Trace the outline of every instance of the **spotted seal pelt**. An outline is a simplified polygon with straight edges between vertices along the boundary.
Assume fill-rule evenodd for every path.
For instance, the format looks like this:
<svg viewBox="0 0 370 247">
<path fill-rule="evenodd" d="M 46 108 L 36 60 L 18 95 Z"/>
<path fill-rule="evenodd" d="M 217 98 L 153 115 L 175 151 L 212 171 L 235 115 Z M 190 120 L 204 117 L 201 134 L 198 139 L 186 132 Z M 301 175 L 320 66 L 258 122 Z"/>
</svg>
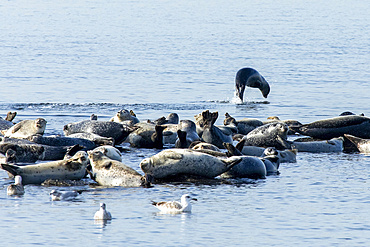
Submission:
<svg viewBox="0 0 370 247">
<path fill-rule="evenodd" d="M 138 187 L 142 186 L 146 187 L 150 186 L 145 177 L 144 177 L 135 170 L 119 161 L 111 159 L 104 155 L 101 151 L 96 150 L 94 151 L 89 151 L 88 153 L 91 165 L 91 172 L 89 169 L 89 174 L 92 179 L 102 186 L 115 186 L 134 187 Z"/>
<path fill-rule="evenodd" d="M 83 146 L 86 150 L 94 149 L 97 145 L 92 141 L 82 138 L 75 138 L 68 136 L 69 137 L 57 135 L 44 136 L 40 135 L 33 135 L 29 137 L 26 139 L 35 143 L 44 145 L 53 146 L 70 146 L 79 145 Z"/>
<path fill-rule="evenodd" d="M 103 153 L 106 156 L 111 159 L 119 161 L 122 161 L 122 153 L 116 148 L 112 146 L 106 145 L 102 146 L 100 146 L 92 150 L 95 151 L 99 151 Z"/>
<path fill-rule="evenodd" d="M 218 117 L 218 112 L 214 112 L 212 113 L 208 110 L 202 112 L 200 116 L 196 114 L 196 122 L 197 128 L 202 130 L 199 132 L 197 130 L 198 134 L 201 133 L 200 137 L 204 141 L 208 143 L 210 143 L 222 149 L 223 148 L 223 144 L 224 142 L 228 143 L 232 143 L 233 142 L 232 137 L 232 135 L 225 135 L 219 128 L 214 125 Z"/>
<path fill-rule="evenodd" d="M 270 91 L 270 87 L 268 83 L 262 75 L 256 70 L 252 68 L 241 68 L 236 74 L 235 81 L 236 91 L 235 93 L 238 98 L 242 101 L 243 101 L 243 97 L 245 89 L 246 86 L 260 89 L 260 90 L 262 94 L 266 99 Z"/>
<path fill-rule="evenodd" d="M 0 143 L 0 153 L 4 154 L 6 156 L 7 162 L 12 163 L 32 163 L 36 162 L 43 153 L 44 151 L 44 147 L 40 145 L 24 144 Z"/>
<path fill-rule="evenodd" d="M 38 134 L 43 135 L 45 130 L 47 121 L 42 118 L 38 118 L 34 120 L 24 120 L 16 124 L 4 132 L 4 137 L 19 138 L 26 138 L 33 135 Z"/>
<path fill-rule="evenodd" d="M 271 147 L 274 147 L 280 150 L 289 149 L 291 148 L 290 142 L 288 142 L 287 137 L 287 133 L 289 129 L 285 123 L 279 122 L 276 122 L 268 124 L 259 127 L 250 132 L 245 136 L 243 137 L 244 145 L 247 146 Z"/>
<path fill-rule="evenodd" d="M 356 144 L 355 145 L 361 153 L 368 154 L 370 154 L 370 139 L 359 138 L 355 136 L 347 134 L 344 134 L 344 136 L 354 144 Z"/>
<path fill-rule="evenodd" d="M 360 138 L 370 139 L 370 118 L 364 116 L 350 115 L 342 116 L 321 120 L 319 120 L 311 123 L 298 126 L 289 126 L 294 130 L 303 135 L 309 136 L 320 139 L 324 140 L 328 140 L 337 137 L 344 136 L 344 134 L 348 134 L 356 136 Z"/>
<path fill-rule="evenodd" d="M 121 109 L 121 110 L 117 112 L 115 116 L 110 119 L 110 121 L 119 123 L 128 125 L 130 126 L 135 125 L 135 124 L 140 122 L 138 118 L 137 117 L 132 115 L 131 112 L 125 109 Z"/>
<path fill-rule="evenodd" d="M 85 176 L 86 170 L 89 160 L 86 152 L 82 151 L 76 153 L 73 157 L 67 160 L 62 160 L 54 161 L 23 166 L 19 166 L 8 164 L 1 164 L 1 168 L 9 172 L 14 176 L 19 175 L 22 177 L 24 184 L 40 184 L 47 179 L 81 179 Z"/>
<path fill-rule="evenodd" d="M 257 119 L 253 118 L 245 118 L 238 120 L 237 120 L 230 115 L 229 113 L 225 113 L 225 117 L 224 122 L 223 122 L 225 126 L 235 126 L 237 129 L 237 133 L 240 134 L 245 135 L 256 128 L 262 126 L 263 124 L 263 122 Z"/>
<path fill-rule="evenodd" d="M 116 145 L 121 144 L 134 129 L 130 126 L 114 122 L 107 121 L 89 120 L 85 120 L 75 123 L 70 123 L 64 126 L 63 131 L 66 136 L 76 133 L 93 133 L 105 137 L 110 138 L 108 137 L 114 138 Z"/>
<path fill-rule="evenodd" d="M 287 120 L 279 120 L 281 119 L 277 116 L 271 116 L 266 119 L 268 120 L 262 123 L 265 124 L 266 124 L 274 122 L 279 122 L 279 121 L 284 123 L 288 125 L 288 127 L 293 126 L 298 126 L 302 125 L 302 123 L 296 120 L 289 119 Z M 288 134 L 289 135 L 293 135 L 297 132 L 290 128 L 289 127 Z"/>
<path fill-rule="evenodd" d="M 192 175 L 208 178 L 213 178 L 225 172 L 241 161 L 241 157 L 220 158 L 194 150 L 188 149 L 166 149 L 148 158 L 146 158 L 140 162 L 140 166 L 145 174 L 155 179 L 161 179 L 183 175 L 183 174 Z"/>
</svg>

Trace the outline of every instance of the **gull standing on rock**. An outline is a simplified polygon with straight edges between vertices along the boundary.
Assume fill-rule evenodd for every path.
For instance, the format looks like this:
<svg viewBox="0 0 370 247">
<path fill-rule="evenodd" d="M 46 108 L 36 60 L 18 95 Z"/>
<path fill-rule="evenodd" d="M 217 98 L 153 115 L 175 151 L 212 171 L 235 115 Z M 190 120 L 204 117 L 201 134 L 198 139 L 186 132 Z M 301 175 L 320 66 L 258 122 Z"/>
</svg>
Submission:
<svg viewBox="0 0 370 247">
<path fill-rule="evenodd" d="M 190 203 L 191 199 L 192 200 L 198 201 L 197 200 L 196 198 L 192 198 L 189 194 L 183 194 L 181 198 L 181 203 L 177 201 L 161 202 L 156 202 L 152 201 L 152 205 L 153 205 L 157 208 L 163 213 L 174 213 L 191 212 L 192 206 Z"/>
</svg>

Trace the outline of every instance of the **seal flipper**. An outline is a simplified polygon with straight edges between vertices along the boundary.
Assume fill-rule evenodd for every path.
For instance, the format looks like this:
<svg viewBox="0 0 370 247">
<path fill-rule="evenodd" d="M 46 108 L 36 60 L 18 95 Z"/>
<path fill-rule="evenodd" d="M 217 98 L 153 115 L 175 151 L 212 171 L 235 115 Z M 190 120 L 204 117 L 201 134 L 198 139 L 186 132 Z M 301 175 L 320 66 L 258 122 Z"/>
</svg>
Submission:
<svg viewBox="0 0 370 247">
<path fill-rule="evenodd" d="M 235 148 L 241 152 L 242 152 L 246 139 L 242 138 L 241 141 L 240 141 L 236 144 Z"/>
<path fill-rule="evenodd" d="M 226 157 L 237 156 L 243 156 L 243 154 L 235 147 L 231 144 L 229 143 L 225 143 L 224 141 L 223 146 L 228 150 L 226 154 L 228 156 Z"/>
<path fill-rule="evenodd" d="M 237 158 L 239 159 L 232 159 L 234 160 L 226 159 L 221 159 L 222 162 L 226 164 L 227 168 L 228 169 L 224 172 L 226 172 L 236 165 L 240 163 L 242 160 L 242 158 Z"/>
<path fill-rule="evenodd" d="M 9 164 L 2 164 L 0 165 L 2 169 L 8 171 L 10 173 L 14 176 L 18 175 L 18 171 L 20 168 L 18 166 Z"/>
</svg>

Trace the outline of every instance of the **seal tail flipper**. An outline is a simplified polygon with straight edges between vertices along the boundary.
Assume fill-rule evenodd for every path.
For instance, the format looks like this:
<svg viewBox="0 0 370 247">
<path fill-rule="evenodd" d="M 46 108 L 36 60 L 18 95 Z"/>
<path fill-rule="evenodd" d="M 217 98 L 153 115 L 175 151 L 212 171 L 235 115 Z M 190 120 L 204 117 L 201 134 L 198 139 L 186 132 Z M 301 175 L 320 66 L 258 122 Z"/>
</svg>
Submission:
<svg viewBox="0 0 370 247">
<path fill-rule="evenodd" d="M 357 146 L 357 144 L 362 142 L 362 138 L 357 137 L 349 134 L 344 134 L 344 138 L 345 137 L 350 141 Z"/>
<path fill-rule="evenodd" d="M 241 152 L 242 152 L 244 145 L 246 140 L 243 138 L 242 137 L 241 141 L 240 141 L 236 144 L 235 148 Z"/>
<path fill-rule="evenodd" d="M 2 169 L 8 171 L 10 173 L 14 176 L 19 175 L 18 172 L 19 169 L 21 169 L 17 166 L 9 164 L 2 164 L 0 165 Z"/>
<path fill-rule="evenodd" d="M 242 160 L 242 158 L 237 158 L 239 159 L 227 160 L 222 160 L 222 162 L 224 162 L 226 164 L 227 168 L 228 169 L 224 172 L 226 172 L 236 165 L 240 163 Z"/>
<path fill-rule="evenodd" d="M 242 156 L 243 154 L 235 147 L 230 143 L 225 143 L 224 141 L 223 146 L 228 150 L 226 154 L 228 156 L 226 157 L 237 156 Z"/>
</svg>

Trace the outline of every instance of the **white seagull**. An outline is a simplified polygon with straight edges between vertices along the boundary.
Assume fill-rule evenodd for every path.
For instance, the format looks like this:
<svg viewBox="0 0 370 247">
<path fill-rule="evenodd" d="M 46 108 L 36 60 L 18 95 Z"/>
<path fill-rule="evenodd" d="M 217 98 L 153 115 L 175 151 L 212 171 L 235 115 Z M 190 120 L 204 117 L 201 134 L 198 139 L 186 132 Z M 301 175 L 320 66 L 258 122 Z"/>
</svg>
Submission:
<svg viewBox="0 0 370 247">
<path fill-rule="evenodd" d="M 190 203 L 191 199 L 192 200 L 198 201 L 197 200 L 196 198 L 192 198 L 189 194 L 183 194 L 181 198 L 181 203 L 177 201 L 161 202 L 156 202 L 152 201 L 152 205 L 153 205 L 157 208 L 163 213 L 174 213 L 191 212 L 192 206 Z"/>
<path fill-rule="evenodd" d="M 50 192 L 51 200 L 54 201 L 71 200 L 75 199 L 78 195 L 79 194 L 81 194 L 81 192 L 77 191 L 63 191 L 53 190 Z"/>
<path fill-rule="evenodd" d="M 24 188 L 22 184 L 22 177 L 20 175 L 16 175 L 14 184 L 9 185 L 7 188 L 7 194 L 10 195 L 23 195 L 25 193 Z"/>
<path fill-rule="evenodd" d="M 111 213 L 106 210 L 106 204 L 104 203 L 100 203 L 100 209 L 95 213 L 94 218 L 96 220 L 111 220 L 112 218 Z"/>
</svg>

